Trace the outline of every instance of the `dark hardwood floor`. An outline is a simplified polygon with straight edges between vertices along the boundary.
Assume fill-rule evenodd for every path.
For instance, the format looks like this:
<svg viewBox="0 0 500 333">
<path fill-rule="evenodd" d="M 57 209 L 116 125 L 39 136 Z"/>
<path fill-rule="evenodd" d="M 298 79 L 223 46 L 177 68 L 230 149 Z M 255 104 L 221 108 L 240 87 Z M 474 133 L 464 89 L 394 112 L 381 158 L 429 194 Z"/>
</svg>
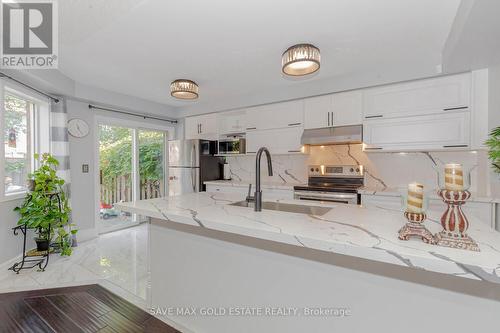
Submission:
<svg viewBox="0 0 500 333">
<path fill-rule="evenodd" d="M 112 333 L 133 332 L 162 332 L 167 333 L 180 332 L 99 285 L 87 285 L 85 286 L 27 291 L 23 292 L 0 294 L 0 332 L 14 333 L 19 332 L 40 333 L 50 332 L 67 333 L 90 332 L 108 332 Z"/>
</svg>

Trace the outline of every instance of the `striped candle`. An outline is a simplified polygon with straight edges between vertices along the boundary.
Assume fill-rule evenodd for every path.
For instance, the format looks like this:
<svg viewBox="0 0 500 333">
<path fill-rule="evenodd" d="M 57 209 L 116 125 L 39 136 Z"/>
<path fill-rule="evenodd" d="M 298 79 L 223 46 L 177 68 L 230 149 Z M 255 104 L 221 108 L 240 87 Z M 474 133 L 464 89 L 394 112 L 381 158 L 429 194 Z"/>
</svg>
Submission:
<svg viewBox="0 0 500 333">
<path fill-rule="evenodd" d="M 445 189 L 452 191 L 463 191 L 464 189 L 463 169 L 461 164 L 451 163 L 445 165 Z"/>
<path fill-rule="evenodd" d="M 407 211 L 409 212 L 416 213 L 422 213 L 423 211 L 423 190 L 424 186 L 422 184 L 418 183 L 415 182 L 408 185 Z"/>
</svg>

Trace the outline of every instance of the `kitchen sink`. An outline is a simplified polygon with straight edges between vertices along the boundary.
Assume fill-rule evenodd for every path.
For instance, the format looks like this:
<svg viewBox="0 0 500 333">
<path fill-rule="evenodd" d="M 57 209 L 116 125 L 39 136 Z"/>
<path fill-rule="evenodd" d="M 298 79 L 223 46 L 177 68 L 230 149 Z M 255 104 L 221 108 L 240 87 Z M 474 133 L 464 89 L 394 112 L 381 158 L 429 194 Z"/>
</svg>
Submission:
<svg viewBox="0 0 500 333">
<path fill-rule="evenodd" d="M 333 208 L 326 207 L 316 206 L 303 205 L 291 204 L 276 202 L 262 202 L 262 209 L 267 210 L 271 210 L 303 214 L 320 216 L 325 214 Z M 230 204 L 232 206 L 254 208 L 254 202 L 241 201 Z"/>
</svg>

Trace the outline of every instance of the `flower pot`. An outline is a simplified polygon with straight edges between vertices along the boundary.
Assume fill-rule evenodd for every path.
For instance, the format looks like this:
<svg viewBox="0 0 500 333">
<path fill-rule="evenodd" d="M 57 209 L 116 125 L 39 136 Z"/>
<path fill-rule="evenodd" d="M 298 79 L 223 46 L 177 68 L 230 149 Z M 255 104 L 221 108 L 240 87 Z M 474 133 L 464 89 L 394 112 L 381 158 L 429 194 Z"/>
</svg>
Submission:
<svg viewBox="0 0 500 333">
<path fill-rule="evenodd" d="M 35 238 L 35 239 L 37 246 L 37 251 L 48 251 L 49 249 L 49 240 L 44 238 Z"/>
</svg>

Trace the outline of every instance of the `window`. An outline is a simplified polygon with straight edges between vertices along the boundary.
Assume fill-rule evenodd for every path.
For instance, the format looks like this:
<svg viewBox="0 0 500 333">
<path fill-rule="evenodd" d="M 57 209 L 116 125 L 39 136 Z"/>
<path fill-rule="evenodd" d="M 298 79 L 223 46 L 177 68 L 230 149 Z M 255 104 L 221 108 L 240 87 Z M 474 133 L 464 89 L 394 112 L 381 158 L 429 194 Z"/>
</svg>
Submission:
<svg viewBox="0 0 500 333">
<path fill-rule="evenodd" d="M 35 166 L 34 154 L 38 152 L 50 152 L 49 147 L 48 102 L 24 90 L 20 87 L 11 86 L 0 81 L 1 92 L 0 96 L 1 106 L 1 113 L 0 122 L 3 134 L 3 144 L 0 148 L 1 151 L 0 156 L 4 156 L 0 160 L 0 178 L 4 183 L 3 189 L 0 192 L 0 199 L 8 199 L 23 196 L 27 189 L 27 184 L 28 176 L 33 170 Z"/>
<path fill-rule="evenodd" d="M 31 124 L 33 116 L 34 103 L 10 92 L 6 92 L 4 99 L 4 124 L 3 128 L 4 136 L 4 175 L 5 193 L 6 195 L 18 192 L 22 192 L 26 190 L 27 178 L 32 169 L 33 161 L 31 150 Z"/>
</svg>

